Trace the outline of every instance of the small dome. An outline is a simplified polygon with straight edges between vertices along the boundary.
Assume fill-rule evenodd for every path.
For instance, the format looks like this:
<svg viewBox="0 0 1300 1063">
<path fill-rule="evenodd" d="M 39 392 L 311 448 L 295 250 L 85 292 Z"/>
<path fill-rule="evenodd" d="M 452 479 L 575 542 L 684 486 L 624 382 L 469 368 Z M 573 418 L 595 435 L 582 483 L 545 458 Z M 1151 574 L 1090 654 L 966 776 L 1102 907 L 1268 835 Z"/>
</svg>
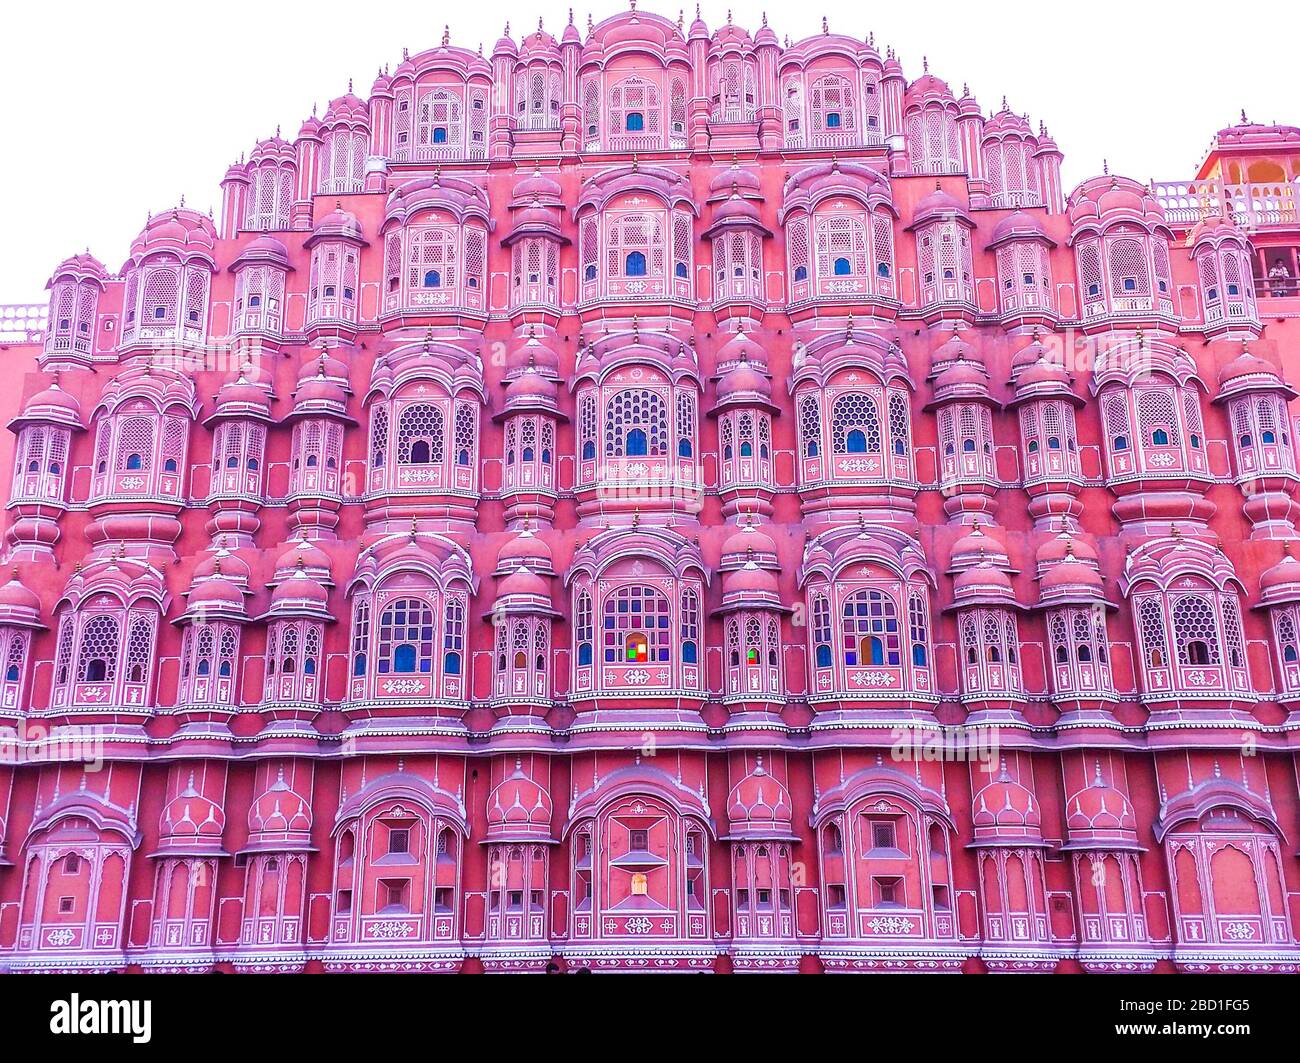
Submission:
<svg viewBox="0 0 1300 1063">
<path fill-rule="evenodd" d="M 1006 547 L 995 535 L 988 533 L 977 520 L 971 526 L 970 531 L 955 540 L 950 551 L 950 571 L 964 569 L 983 562 L 988 561 L 1009 567 L 1009 560 Z"/>
<path fill-rule="evenodd" d="M 949 102 L 956 103 L 956 99 L 949 85 L 941 79 L 927 72 L 908 86 L 905 95 L 905 103 L 909 106 L 919 105 L 931 101 Z"/>
<path fill-rule="evenodd" d="M 214 576 L 193 587 L 187 597 L 188 610 L 222 608 L 239 611 L 243 611 L 244 603 L 242 591 L 230 581 L 220 576 Z"/>
<path fill-rule="evenodd" d="M 1090 784 L 1070 797 L 1067 802 L 1067 827 L 1073 836 L 1078 832 L 1136 832 L 1137 824 L 1131 803 L 1119 790 L 1104 781 L 1099 762 L 1094 778 Z"/>
<path fill-rule="evenodd" d="M 723 591 L 725 596 L 743 596 L 747 595 L 769 597 L 779 593 L 779 585 L 776 575 L 770 571 L 759 567 L 753 560 L 749 560 L 741 567 L 725 573 L 722 580 Z"/>
<path fill-rule="evenodd" d="M 751 170 L 742 167 L 736 162 L 731 167 L 724 169 L 714 176 L 709 184 L 709 201 L 728 199 L 735 194 L 745 198 L 761 198 L 762 194 L 759 177 Z"/>
<path fill-rule="evenodd" d="M 1272 605 L 1300 601 L 1300 561 L 1291 554 L 1290 540 L 1283 540 L 1283 557 L 1274 565 L 1265 570 L 1258 579 L 1261 596 L 1261 605 Z"/>
<path fill-rule="evenodd" d="M 361 223 L 353 214 L 343 209 L 340 201 L 336 201 L 335 208 L 326 214 L 313 225 L 311 238 L 308 243 L 315 243 L 318 239 L 331 238 L 340 238 L 358 242 L 364 241 Z"/>
<path fill-rule="evenodd" d="M 544 204 L 561 204 L 563 200 L 563 191 L 560 182 L 552 177 L 543 174 L 540 169 L 535 169 L 531 174 L 518 181 L 513 188 L 512 200 L 520 204 L 530 203 L 535 200 Z"/>
<path fill-rule="evenodd" d="M 287 270 L 291 268 L 288 250 L 281 240 L 268 234 L 262 234 L 250 241 L 241 248 L 231 266 L 232 270 L 241 265 L 258 264 L 270 264 Z"/>
<path fill-rule="evenodd" d="M 930 220 L 956 217 L 964 220 L 972 225 L 968 210 L 958 199 L 943 189 L 940 183 L 936 180 L 935 189 L 919 201 L 913 215 L 912 227 L 914 228 Z"/>
<path fill-rule="evenodd" d="M 293 849 L 299 849 L 310 845 L 310 834 L 312 827 L 312 813 L 308 801 L 290 787 L 284 778 L 283 768 L 279 768 L 277 779 L 250 806 L 248 817 L 249 840 L 246 848 L 250 850 L 285 851 L 286 843 Z"/>
<path fill-rule="evenodd" d="M 558 395 L 558 386 L 555 381 L 533 370 L 527 370 L 518 376 L 507 385 L 505 392 L 506 407 L 510 408 L 522 405 L 534 406 L 541 405 L 551 408 L 556 406 Z"/>
<path fill-rule="evenodd" d="M 995 225 L 988 247 L 993 247 L 1011 240 L 1028 240 L 1033 239 L 1050 241 L 1042 224 L 1038 217 L 1023 210 L 1017 210 L 1004 218 Z"/>
<path fill-rule="evenodd" d="M 1224 366 L 1218 377 L 1221 388 L 1226 388 L 1233 384 L 1237 386 L 1232 390 L 1240 390 L 1243 384 L 1266 382 L 1281 383 L 1277 369 L 1267 361 L 1254 355 L 1244 348 L 1242 352 L 1235 358 Z"/>
<path fill-rule="evenodd" d="M 772 396 L 772 382 L 766 375 L 756 370 L 746 358 L 723 374 L 717 385 L 717 396 L 719 403 L 729 400 L 737 401 L 747 397 L 769 404 Z"/>
<path fill-rule="evenodd" d="M 8 582 L 0 586 L 0 624 L 31 627 L 39 626 L 41 605 L 38 596 L 20 581 L 18 569 L 14 567 Z"/>
<path fill-rule="evenodd" d="M 498 585 L 498 596 L 524 595 L 550 599 L 550 588 L 546 579 L 538 575 L 522 564 L 512 572 L 503 578 Z"/>
<path fill-rule="evenodd" d="M 216 394 L 214 401 L 216 411 L 221 414 L 262 417 L 269 420 L 271 414 L 270 405 L 272 397 L 266 388 L 250 381 L 242 367 L 240 373 L 236 380 L 225 383 Z"/>
<path fill-rule="evenodd" d="M 953 579 L 953 589 L 954 599 L 956 603 L 997 602 L 1015 603 L 1012 584 L 1008 574 L 986 561 L 964 570 Z"/>
<path fill-rule="evenodd" d="M 225 825 L 225 815 L 219 803 L 199 793 L 194 786 L 194 773 L 190 773 L 187 785 L 165 806 L 160 819 L 159 852 L 188 853 L 198 854 L 221 851 L 221 843 Z"/>
<path fill-rule="evenodd" d="M 762 756 L 758 755 L 752 770 L 732 788 L 727 800 L 727 814 L 732 836 L 778 840 L 792 837 L 793 808 L 789 792 L 785 785 L 765 771 Z"/>
<path fill-rule="evenodd" d="M 998 778 L 983 788 L 975 797 L 973 803 L 973 823 L 976 842 L 1009 843 L 1041 840 L 1041 813 L 1034 795 L 1027 788 L 1011 778 L 1004 762 Z"/>
<path fill-rule="evenodd" d="M 21 419 L 25 421 L 41 421 L 76 427 L 81 426 L 81 411 L 76 398 L 61 388 L 56 380 L 47 388 L 35 394 L 24 404 Z"/>
<path fill-rule="evenodd" d="M 1075 560 L 1095 564 L 1099 558 L 1096 549 L 1084 538 L 1074 536 L 1066 531 L 1049 539 L 1039 547 L 1036 553 L 1036 562 L 1042 568 L 1067 560 Z"/>
<path fill-rule="evenodd" d="M 494 787 L 489 795 L 487 803 L 487 838 L 494 840 L 550 840 L 553 805 L 547 790 L 524 772 L 521 761 L 517 760 L 513 772 Z"/>
<path fill-rule="evenodd" d="M 304 568 L 310 575 L 323 572 L 328 576 L 331 569 L 331 563 L 327 554 L 315 544 L 305 539 L 292 540 L 278 557 L 276 564 L 276 581 L 288 578 L 300 567 Z"/>
<path fill-rule="evenodd" d="M 755 524 L 750 517 L 741 527 L 731 533 L 724 541 L 721 550 L 721 562 L 723 566 L 743 564 L 752 557 L 756 561 L 776 561 L 777 550 L 775 543 L 768 533 Z"/>
<path fill-rule="evenodd" d="M 293 575 L 279 583 L 272 592 L 271 603 L 271 611 L 277 613 L 317 612 L 326 608 L 328 601 L 328 592 L 325 586 L 308 574 L 304 565 L 300 565 Z"/>
<path fill-rule="evenodd" d="M 1043 577 L 1041 583 L 1041 592 L 1043 597 L 1073 592 L 1083 594 L 1101 594 L 1103 589 L 1102 577 L 1095 568 L 1071 559 L 1054 564 Z"/>
<path fill-rule="evenodd" d="M 550 548 L 544 539 L 537 536 L 528 528 L 524 528 L 519 534 L 507 540 L 498 552 L 497 573 L 503 573 L 525 565 L 534 571 L 553 572 L 553 556 Z"/>
</svg>

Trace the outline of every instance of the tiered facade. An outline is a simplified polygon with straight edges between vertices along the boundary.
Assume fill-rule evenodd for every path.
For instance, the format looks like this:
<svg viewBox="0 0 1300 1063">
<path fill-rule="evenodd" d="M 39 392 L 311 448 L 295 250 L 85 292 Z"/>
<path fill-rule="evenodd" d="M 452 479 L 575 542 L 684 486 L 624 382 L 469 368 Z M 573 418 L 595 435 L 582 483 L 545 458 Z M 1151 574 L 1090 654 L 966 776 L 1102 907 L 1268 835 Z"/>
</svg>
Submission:
<svg viewBox="0 0 1300 1063">
<path fill-rule="evenodd" d="M 1300 129 L 1244 123 L 1219 132 L 1195 180 L 1151 185 L 1104 173 L 1064 196 L 1056 142 L 1004 104 L 996 113 L 861 39 L 829 32 L 783 47 L 772 30 L 675 22 L 634 8 L 592 27 L 499 40 L 489 57 L 443 42 L 380 72 L 366 100 L 348 90 L 290 139 L 264 139 L 225 174 L 219 222 L 182 205 L 151 216 L 115 275 L 86 252 L 56 268 L 41 342 L 9 344 L 0 363 L 12 470 L 0 605 L 0 970 L 84 970 L 600 970 L 1296 970 L 1300 965 L 1300 615 L 1295 390 L 1300 377 Z"/>
</svg>

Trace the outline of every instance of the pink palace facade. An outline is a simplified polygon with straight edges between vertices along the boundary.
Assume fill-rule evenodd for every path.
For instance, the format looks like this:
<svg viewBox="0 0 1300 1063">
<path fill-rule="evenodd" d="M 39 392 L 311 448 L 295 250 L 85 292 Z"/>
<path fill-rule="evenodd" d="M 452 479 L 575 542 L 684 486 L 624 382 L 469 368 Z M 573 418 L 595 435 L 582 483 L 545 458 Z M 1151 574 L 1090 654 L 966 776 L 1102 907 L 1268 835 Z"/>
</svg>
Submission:
<svg viewBox="0 0 1300 1063">
<path fill-rule="evenodd" d="M 443 41 L 382 70 L 365 99 L 350 88 L 289 136 L 260 140 L 224 174 L 219 218 L 180 205 L 149 217 L 118 272 L 81 253 L 53 271 L 48 311 L 6 307 L 2 395 L 7 496 L 0 626 L 0 971 L 304 971 L 753 970 L 852 971 L 1295 971 L 1300 964 L 1300 580 L 1296 386 L 1300 384 L 1300 128 L 1242 123 L 1219 131 L 1194 177 L 1149 183 L 1106 173 L 1064 190 L 1059 149 L 1046 130 L 856 36 L 830 31 L 782 45 L 773 29 L 677 22 L 634 8 L 594 25 L 503 37 L 487 54 Z M 934 754 L 979 739 L 984 759 Z M 897 746 L 919 736 L 929 753 L 900 758 Z"/>
</svg>

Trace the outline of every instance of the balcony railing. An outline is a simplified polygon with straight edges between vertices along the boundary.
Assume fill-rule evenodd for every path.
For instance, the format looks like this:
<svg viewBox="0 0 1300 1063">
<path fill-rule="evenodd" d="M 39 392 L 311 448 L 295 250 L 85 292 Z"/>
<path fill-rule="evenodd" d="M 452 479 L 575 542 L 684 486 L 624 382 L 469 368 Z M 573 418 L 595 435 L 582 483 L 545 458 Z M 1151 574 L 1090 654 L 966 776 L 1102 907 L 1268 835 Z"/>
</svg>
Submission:
<svg viewBox="0 0 1300 1063">
<path fill-rule="evenodd" d="M 1157 199 L 1164 208 L 1168 222 L 1173 225 L 1190 226 L 1211 217 L 1222 216 L 1231 217 L 1244 228 L 1297 224 L 1297 201 L 1300 197 L 1294 185 L 1282 182 L 1229 184 L 1214 178 L 1202 181 L 1152 181 L 1152 189 Z"/>
<path fill-rule="evenodd" d="M 38 342 L 46 329 L 48 314 L 48 303 L 39 304 L 14 304 L 0 305 L 0 342 Z"/>
</svg>

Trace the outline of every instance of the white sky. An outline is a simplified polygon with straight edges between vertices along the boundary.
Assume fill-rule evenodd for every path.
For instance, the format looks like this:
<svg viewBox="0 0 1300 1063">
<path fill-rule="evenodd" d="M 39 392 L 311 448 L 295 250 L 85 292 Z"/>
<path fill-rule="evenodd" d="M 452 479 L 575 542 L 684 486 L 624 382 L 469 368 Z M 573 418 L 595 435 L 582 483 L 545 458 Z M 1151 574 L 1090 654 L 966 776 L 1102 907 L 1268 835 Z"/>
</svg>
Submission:
<svg viewBox="0 0 1300 1063">
<path fill-rule="evenodd" d="M 282 2 L 262 0 L 16 2 L 0 16 L 0 120 L 4 157 L 0 169 L 0 201 L 7 207 L 0 263 L 0 303 L 43 302 L 46 277 L 61 258 L 89 247 L 112 272 L 120 267 L 147 214 L 178 202 L 220 213 L 219 183 L 228 165 L 279 125 L 290 140 L 313 106 L 345 92 L 349 76 L 364 99 L 380 66 L 438 43 L 447 20 L 453 43 L 490 51 L 508 19 L 515 39 L 536 28 L 539 12 L 557 38 L 567 19 L 567 2 L 430 5 L 409 0 Z M 874 29 L 878 49 L 893 45 L 910 80 L 920 75 L 922 58 L 958 92 L 967 81 L 987 114 L 1006 95 L 1013 109 L 1045 121 L 1064 153 L 1065 191 L 1103 167 L 1143 180 L 1190 177 L 1216 129 L 1235 121 L 1243 106 L 1252 121 L 1300 123 L 1294 49 L 1294 9 L 1284 1 L 1250 8 L 1190 0 L 1165 5 L 1117 0 L 999 0 L 979 6 L 970 0 L 898 0 L 873 4 L 761 0 L 752 7 L 735 3 L 736 21 L 755 31 L 765 2 L 769 23 L 780 39 L 818 34 L 824 13 L 833 31 L 860 37 Z M 598 21 L 625 6 L 626 0 L 576 4 L 575 20 L 584 31 L 588 9 Z M 728 3 L 710 0 L 701 6 L 711 31 L 726 20 Z M 680 3 L 641 1 L 640 6 L 675 19 Z"/>
</svg>

